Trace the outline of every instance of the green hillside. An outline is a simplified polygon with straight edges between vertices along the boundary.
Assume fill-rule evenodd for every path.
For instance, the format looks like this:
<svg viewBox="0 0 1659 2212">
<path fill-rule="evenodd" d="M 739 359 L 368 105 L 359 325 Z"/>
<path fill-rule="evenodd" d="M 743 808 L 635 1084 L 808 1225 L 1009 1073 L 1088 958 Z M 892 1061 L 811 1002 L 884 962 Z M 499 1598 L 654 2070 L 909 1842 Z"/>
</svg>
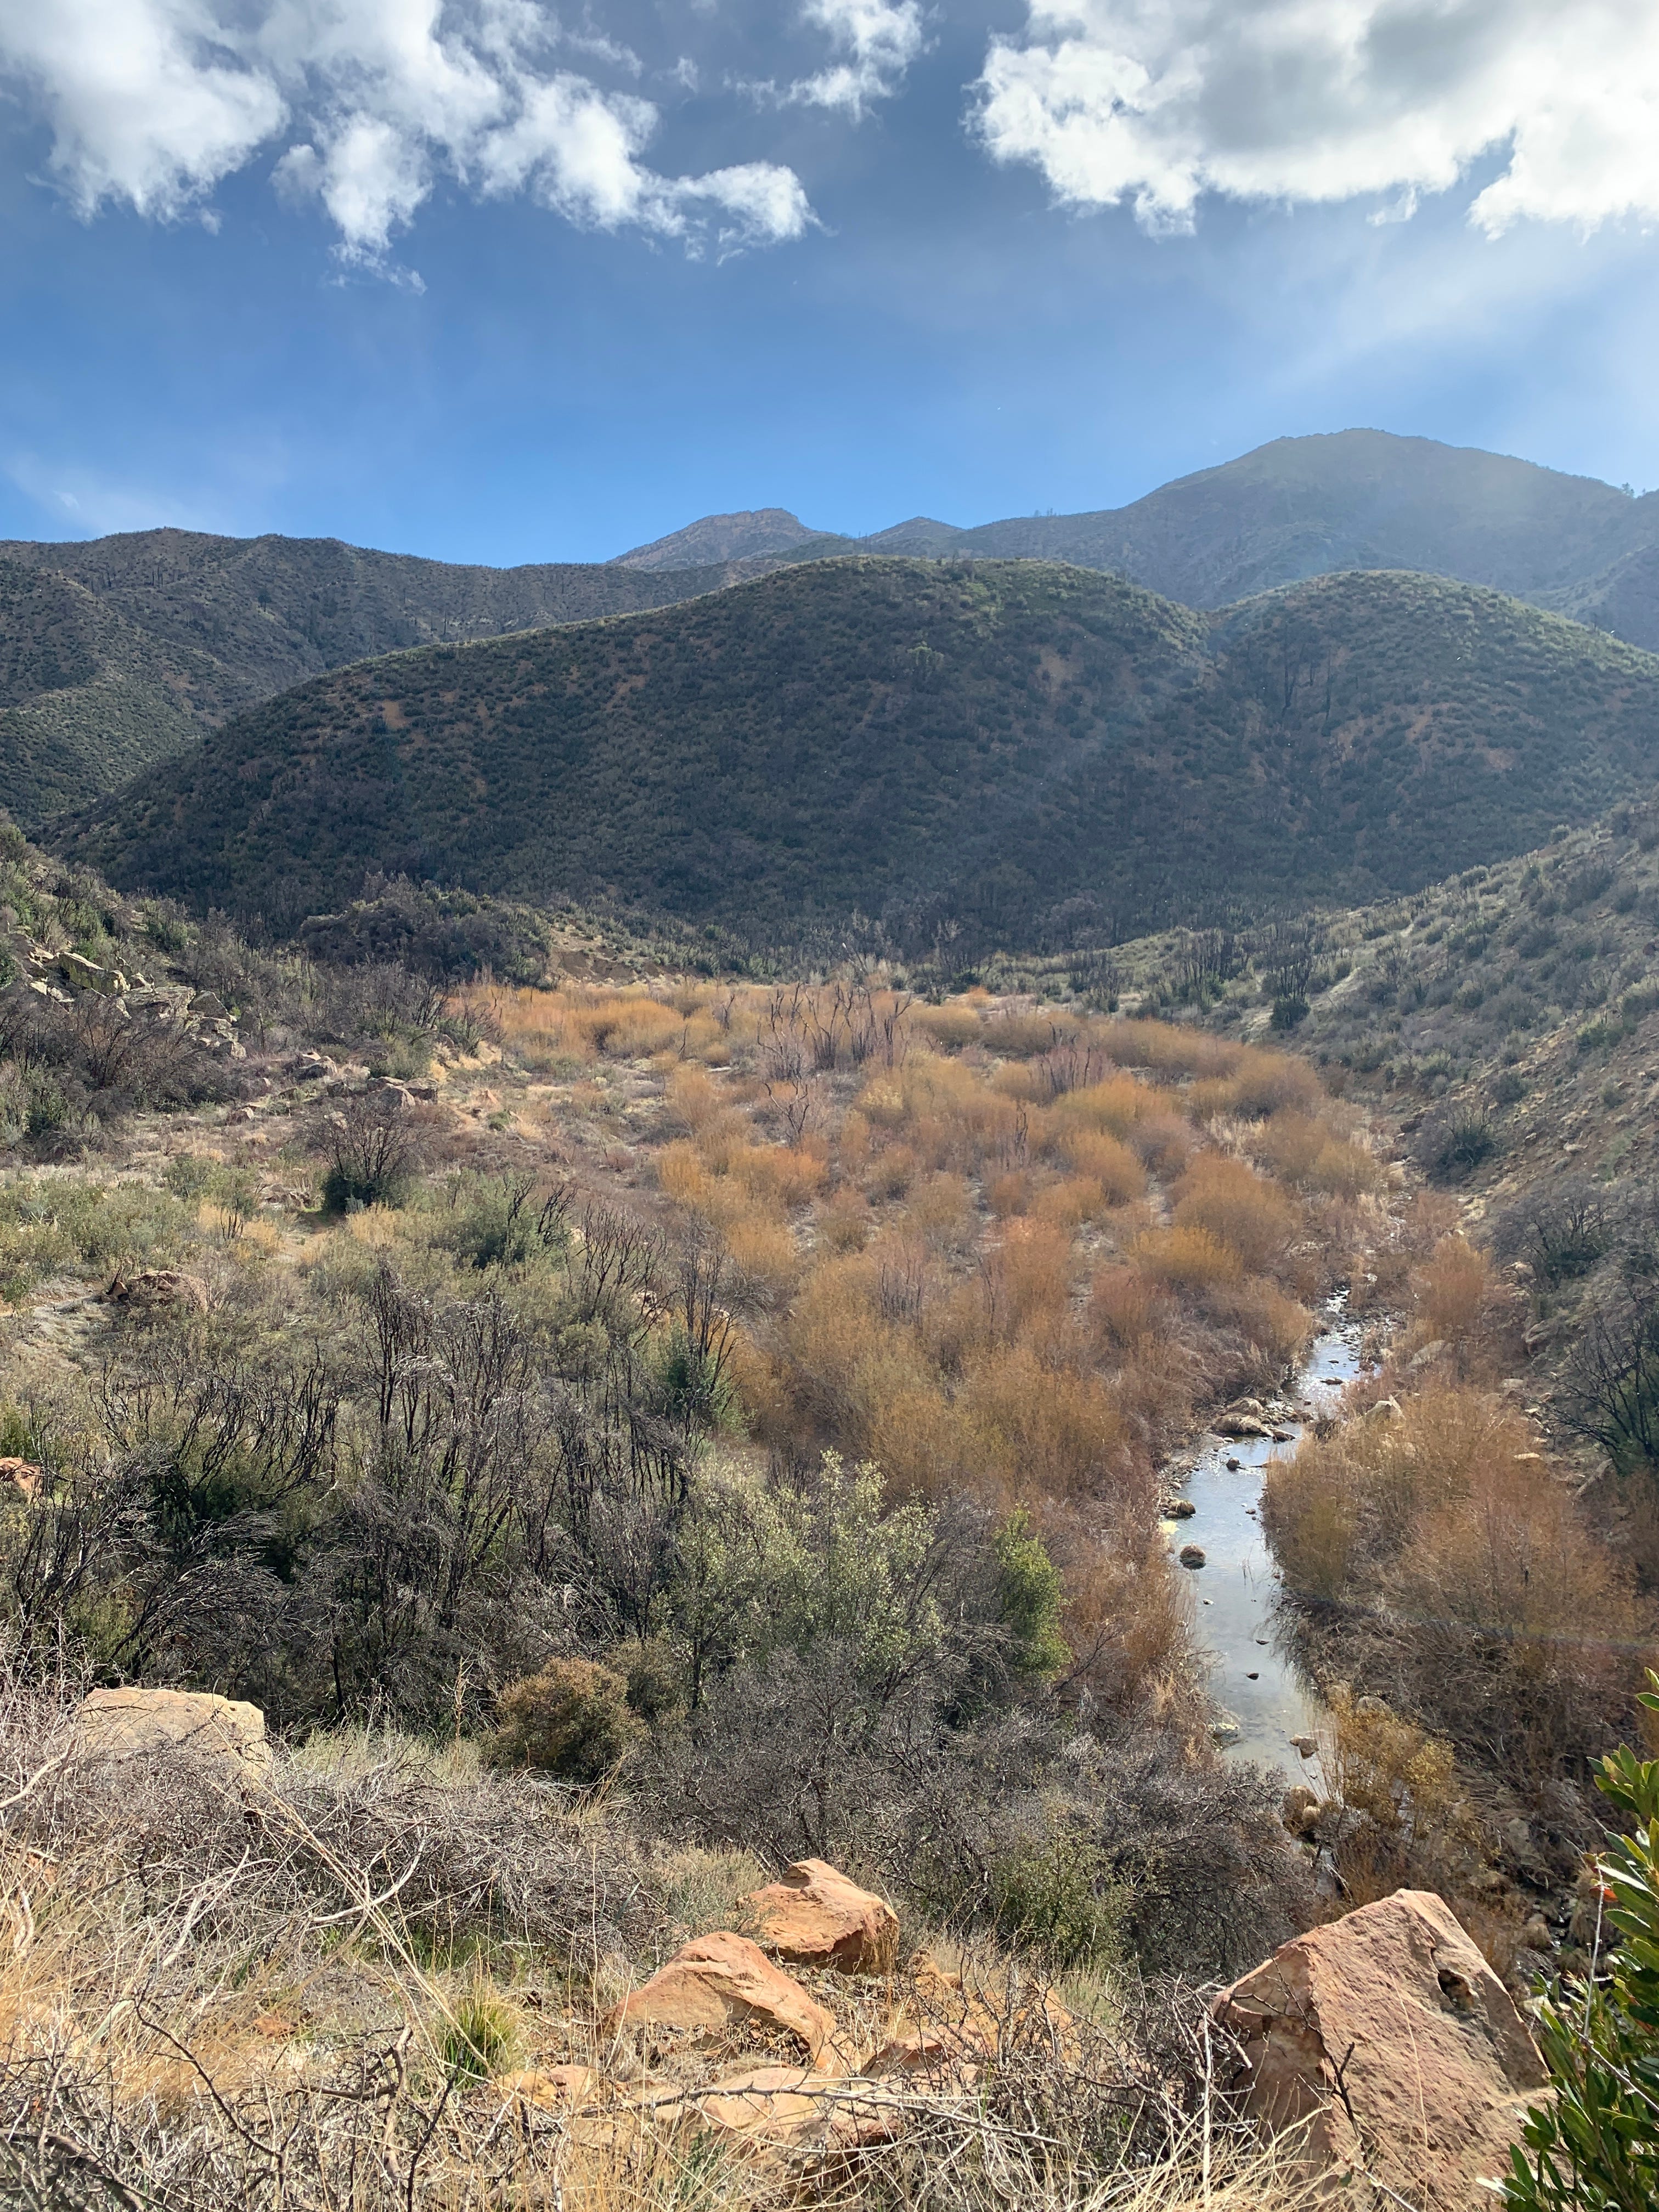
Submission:
<svg viewBox="0 0 1659 2212">
<path fill-rule="evenodd" d="M 815 563 L 658 613 L 370 661 L 283 694 L 64 829 L 69 848 L 125 888 L 141 884 L 284 925 L 351 897 L 370 868 L 538 900 L 564 896 L 722 927 L 759 944 L 792 941 L 859 914 L 883 917 L 908 942 L 953 925 L 966 945 L 1107 938 L 1214 907 L 1398 890 L 1539 842 L 1558 820 L 1587 818 L 1659 770 L 1659 659 L 1492 593 L 1413 575 L 1348 575 L 1259 599 L 1208 619 L 1101 574 L 1030 562 L 937 563 L 859 558 Z"/>
<path fill-rule="evenodd" d="M 35 827 L 65 807 L 85 805 L 149 762 L 173 754 L 233 714 L 322 672 L 391 651 L 434 642 L 454 642 L 672 603 L 772 565 L 763 561 L 672 569 L 562 563 L 500 570 L 367 551 L 331 540 L 232 539 L 162 529 L 70 544 L 0 544 L 0 787 L 18 820 Z"/>
</svg>

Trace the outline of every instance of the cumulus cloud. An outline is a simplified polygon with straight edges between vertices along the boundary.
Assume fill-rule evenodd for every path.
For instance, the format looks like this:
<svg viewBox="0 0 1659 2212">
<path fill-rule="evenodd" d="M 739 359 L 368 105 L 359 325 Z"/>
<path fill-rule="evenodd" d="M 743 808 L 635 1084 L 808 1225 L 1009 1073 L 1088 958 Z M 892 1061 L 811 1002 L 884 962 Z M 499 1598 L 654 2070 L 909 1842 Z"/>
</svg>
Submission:
<svg viewBox="0 0 1659 2212">
<path fill-rule="evenodd" d="M 834 59 L 825 70 L 781 88 L 773 85 L 751 88 L 783 103 L 837 109 L 859 120 L 874 100 L 893 95 L 923 45 L 922 14 L 918 0 L 805 0 L 801 16 L 808 26 L 827 33 Z"/>
<path fill-rule="evenodd" d="M 264 149 L 276 154 L 275 180 L 284 194 L 320 200 L 347 260 L 379 265 L 442 175 L 483 196 L 526 191 L 571 221 L 607 228 L 631 226 L 700 248 L 711 237 L 723 251 L 799 238 L 812 219 L 804 189 L 791 169 L 757 161 L 678 178 L 654 172 L 642 158 L 659 120 L 654 105 L 564 65 L 571 54 L 637 78 L 639 58 L 592 31 L 569 34 L 537 0 L 0 0 L 0 77 L 21 90 L 52 129 L 51 172 L 82 214 L 124 202 L 146 216 L 179 216 Z"/>
<path fill-rule="evenodd" d="M 1472 201 L 1471 220 L 1494 237 L 1523 217 L 1594 227 L 1615 217 L 1659 216 L 1659 10 L 1646 0 L 1030 0 L 1024 36 L 993 40 L 979 88 L 978 131 L 995 159 L 1036 166 L 1060 201 L 1082 208 L 1128 203 L 1151 231 L 1190 229 L 1201 196 L 1313 202 L 1387 195 L 1391 219 L 1408 217 L 1418 193 L 1450 189 L 1482 155 L 1503 161 L 1502 171 Z"/>
</svg>

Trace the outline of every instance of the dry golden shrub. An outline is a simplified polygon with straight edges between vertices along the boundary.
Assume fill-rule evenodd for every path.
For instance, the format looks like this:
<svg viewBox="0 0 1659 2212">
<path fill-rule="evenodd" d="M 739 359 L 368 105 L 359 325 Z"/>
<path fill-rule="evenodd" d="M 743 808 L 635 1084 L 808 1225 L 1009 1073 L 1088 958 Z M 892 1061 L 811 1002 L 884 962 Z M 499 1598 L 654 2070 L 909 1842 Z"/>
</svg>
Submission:
<svg viewBox="0 0 1659 2212">
<path fill-rule="evenodd" d="M 1182 1173 L 1197 1148 L 1198 1139 L 1188 1121 L 1175 1112 L 1152 1112 L 1144 1116 L 1133 1132 L 1131 1141 L 1138 1155 L 1158 1175 L 1170 1179 Z"/>
<path fill-rule="evenodd" d="M 861 1252 L 876 1226 L 870 1206 L 860 1191 L 846 1187 L 838 1191 L 817 1217 L 817 1231 L 825 1248 L 833 1253 Z"/>
<path fill-rule="evenodd" d="M 1380 1163 L 1365 1148 L 1334 1131 L 1322 1121 L 1299 1111 L 1285 1110 L 1250 1128 L 1246 1142 L 1254 1158 L 1279 1178 L 1306 1192 L 1350 1199 L 1382 1188 L 1386 1178 Z"/>
<path fill-rule="evenodd" d="M 1105 1129 L 1069 1125 L 1062 1121 L 1054 1137 L 1054 1149 L 1078 1176 L 1091 1179 L 1101 1187 L 1109 1202 L 1117 1206 L 1131 1202 L 1144 1194 L 1146 1174 L 1141 1163 L 1127 1145 Z"/>
<path fill-rule="evenodd" d="M 745 1146 L 730 1154 L 729 1172 L 743 1184 L 759 1205 L 791 1212 L 806 1205 L 823 1186 L 828 1177 L 828 1163 L 813 1147 L 805 1144 L 797 1146 Z"/>
<path fill-rule="evenodd" d="M 1435 1343 L 1446 1346 L 1461 1376 L 1471 1378 L 1506 1371 L 1517 1356 L 1518 1310 L 1511 1293 L 1498 1280 L 1486 1254 L 1470 1245 L 1460 1233 L 1442 1237 L 1413 1281 L 1414 1317 L 1403 1349 L 1413 1352 Z"/>
<path fill-rule="evenodd" d="M 1031 1210 L 1036 1219 L 1071 1231 L 1107 1212 L 1109 1200 L 1098 1179 L 1075 1175 L 1041 1190 Z"/>
<path fill-rule="evenodd" d="M 1129 1075 L 1114 1074 L 1097 1083 L 1064 1092 L 1054 1103 L 1055 1138 L 1058 1142 L 1062 1133 L 1098 1131 L 1124 1140 L 1146 1115 L 1163 1111 L 1157 1090 Z"/>
<path fill-rule="evenodd" d="M 667 1109 L 673 1121 L 691 1133 L 700 1131 L 726 1108 L 726 1094 L 711 1079 L 706 1068 L 690 1060 L 676 1063 L 669 1072 L 665 1090 Z"/>
<path fill-rule="evenodd" d="M 908 1145 L 887 1145 L 876 1154 L 865 1178 L 866 1193 L 871 1199 L 891 1201 L 902 1199 L 909 1189 L 916 1174 L 918 1164 L 915 1153 Z"/>
<path fill-rule="evenodd" d="M 1217 1383 L 1224 1389 L 1253 1379 L 1267 1389 L 1278 1386 L 1312 1334 L 1314 1323 L 1310 1311 L 1267 1278 L 1254 1276 L 1236 1285 L 1217 1287 L 1206 1300 L 1206 1315 L 1218 1328 L 1235 1336 L 1244 1355 L 1236 1376 L 1217 1375 Z"/>
<path fill-rule="evenodd" d="M 1244 1270 L 1237 1252 L 1212 1231 L 1200 1226 L 1188 1224 L 1150 1231 L 1135 1238 L 1128 1251 L 1131 1261 L 1155 1282 L 1176 1291 L 1200 1296 L 1216 1286 L 1233 1285 L 1242 1280 Z"/>
<path fill-rule="evenodd" d="M 1075 1265 L 1072 1240 L 1063 1229 L 1046 1221 L 1024 1220 L 1010 1222 L 1000 1247 L 986 1256 L 982 1272 L 994 1328 L 1000 1335 L 1011 1336 L 1039 1332 L 1049 1335 L 1067 1316 Z"/>
<path fill-rule="evenodd" d="M 1297 1596 L 1329 1601 L 1340 1599 L 1347 1589 L 1354 1568 L 1358 1537 L 1358 1504 L 1346 1480 L 1347 1470 L 1340 1455 L 1306 1443 L 1292 1458 L 1269 1462 L 1262 1489 L 1261 1518 L 1286 1588 Z"/>
<path fill-rule="evenodd" d="M 1037 1011 L 1007 1007 L 993 1013 L 982 1024 L 981 1035 L 988 1051 L 1000 1057 L 1012 1059 L 1032 1057 L 1049 1051 L 1060 1038 L 1073 1032 L 1072 1023 Z"/>
<path fill-rule="evenodd" d="M 1077 1680 L 1109 1712 L 1143 1713 L 1194 1729 L 1200 1726 L 1205 1704 L 1201 1672 L 1193 1665 L 1192 1578 L 1181 1577 L 1157 1531 L 1132 1527 L 1101 1531 L 1056 1508 L 1045 1516 L 1045 1532 L 1062 1567 L 1067 1596 L 1063 1626 Z"/>
<path fill-rule="evenodd" d="M 714 1180 L 692 1143 L 678 1139 L 665 1146 L 656 1154 L 654 1163 L 659 1188 L 671 1201 L 700 1212 L 704 1210 L 710 1200 Z"/>
<path fill-rule="evenodd" d="M 1418 1705 L 1440 1711 L 1453 1734 L 1480 1741 L 1511 1770 L 1542 1776 L 1566 1760 L 1583 1767 L 1626 1733 L 1634 1695 L 1653 1654 L 1654 1623 L 1633 1595 L 1625 1568 L 1584 1526 L 1575 1501 L 1540 1459 L 1499 1458 L 1478 1463 L 1467 1493 L 1425 1517 L 1386 1577 L 1389 1612 L 1406 1626 Z"/>
<path fill-rule="evenodd" d="M 1148 1340 L 1168 1332 L 1174 1316 L 1170 1300 L 1162 1285 L 1134 1265 L 1110 1264 L 1099 1270 L 1091 1286 L 1088 1310 L 1090 1327 L 1100 1345 L 1110 1353 L 1133 1353 Z"/>
<path fill-rule="evenodd" d="M 994 1215 L 1002 1220 L 1024 1214 L 1030 1206 L 1032 1195 L 1032 1180 L 1029 1172 L 1023 1169 L 1010 1171 L 994 1176 L 987 1185 L 987 1201 Z"/>
<path fill-rule="evenodd" d="M 721 1239 L 727 1255 L 738 1277 L 740 1287 L 778 1299 L 791 1294 L 802 1270 L 802 1255 L 793 1232 L 785 1223 L 749 1217 L 727 1223 Z"/>
<path fill-rule="evenodd" d="M 908 1225 L 931 1249 L 944 1252 L 965 1250 L 977 1234 L 978 1224 L 967 1182 L 961 1176 L 946 1171 L 932 1174 L 912 1192 L 908 1212 Z"/>
<path fill-rule="evenodd" d="M 1258 1174 L 1243 1162 L 1218 1153 L 1206 1152 L 1194 1160 L 1176 1186 L 1173 1221 L 1176 1229 L 1195 1228 L 1205 1231 L 1236 1253 L 1248 1273 L 1261 1276 L 1279 1268 L 1301 1224 L 1300 1207 L 1280 1187 Z"/>
<path fill-rule="evenodd" d="M 1119 1491 L 1131 1461 L 1126 1430 L 1112 1394 L 1098 1376 L 1044 1365 L 1030 1346 L 1018 1343 L 988 1346 L 966 1364 L 957 1396 L 958 1410 L 972 1432 L 974 1457 L 993 1495 L 1023 1503 L 1107 1495 Z"/>
<path fill-rule="evenodd" d="M 1103 1033 L 1103 1040 L 1112 1059 L 1121 1066 L 1146 1068 L 1167 1077 L 1212 1078 L 1225 1074 L 1237 1065 L 1245 1048 L 1196 1029 L 1146 1019 L 1131 1018 L 1110 1024 Z"/>
<path fill-rule="evenodd" d="M 870 1428 L 869 1449 L 896 1493 L 942 1498 L 962 1486 L 963 1426 L 957 1411 L 938 1386 L 919 1382 L 894 1395 L 878 1410 Z"/>
<path fill-rule="evenodd" d="M 943 1050 L 956 1051 L 980 1041 L 984 1027 L 978 1007 L 963 1000 L 953 1000 L 939 1006 L 920 1005 L 913 1009 L 910 1018 L 916 1028 Z"/>
</svg>

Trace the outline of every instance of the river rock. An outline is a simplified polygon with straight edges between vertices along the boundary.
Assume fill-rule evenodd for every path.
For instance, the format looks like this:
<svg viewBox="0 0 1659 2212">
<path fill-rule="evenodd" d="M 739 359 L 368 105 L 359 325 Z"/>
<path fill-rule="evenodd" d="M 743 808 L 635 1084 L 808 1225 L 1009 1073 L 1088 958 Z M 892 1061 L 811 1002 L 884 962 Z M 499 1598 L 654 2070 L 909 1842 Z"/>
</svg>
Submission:
<svg viewBox="0 0 1659 2212">
<path fill-rule="evenodd" d="M 1163 1510 L 1165 1517 L 1179 1520 L 1194 1517 L 1197 1510 L 1193 1501 L 1185 1498 L 1176 1498 L 1166 1502 Z"/>
<path fill-rule="evenodd" d="M 784 2030 L 801 2041 L 819 2071 L 835 2070 L 837 2063 L 833 2043 L 834 2019 L 796 1980 L 782 1972 L 752 1941 L 726 1930 L 694 1938 L 608 2015 L 605 2031 L 611 2033 L 630 2026 L 651 2025 L 722 2033 L 747 2023 Z"/>
<path fill-rule="evenodd" d="M 1195 1544 L 1188 1543 L 1182 1547 L 1178 1554 L 1179 1561 L 1183 1567 L 1194 1570 L 1204 1568 L 1207 1557 L 1202 1547 Z"/>
<path fill-rule="evenodd" d="M 1281 1816 L 1285 1827 L 1296 1835 L 1308 1833 L 1319 1810 L 1321 1802 L 1317 1793 L 1304 1784 L 1297 1784 L 1291 1786 L 1285 1794 Z"/>
<path fill-rule="evenodd" d="M 1264 1438 L 1270 1435 L 1270 1430 L 1261 1419 L 1250 1414 L 1230 1413 L 1219 1416 L 1212 1425 L 1214 1433 L 1229 1439 Z"/>
<path fill-rule="evenodd" d="M 1290 1737 L 1289 1741 L 1291 1747 L 1303 1759 L 1313 1758 L 1317 1749 L 1316 1739 L 1312 1735 L 1300 1734 Z"/>
<path fill-rule="evenodd" d="M 160 1753 L 188 1755 L 222 1780 L 241 1788 L 263 1786 L 272 1764 L 263 1711 L 252 1704 L 210 1694 L 138 1687 L 93 1690 L 76 1711 L 75 1728 L 76 1748 L 83 1757 L 110 1761 L 143 1761 Z"/>
<path fill-rule="evenodd" d="M 1364 1420 L 1378 1424 L 1396 1421 L 1403 1419 L 1402 1409 L 1398 1400 L 1391 1396 L 1376 1401 L 1361 1417 Z"/>
<path fill-rule="evenodd" d="M 745 1899 L 753 1934 L 763 1946 L 789 1963 L 833 1967 L 848 1974 L 884 1974 L 891 1971 L 896 1960 L 899 1926 L 897 1917 L 885 1901 L 857 1886 L 825 1861 L 809 1859 L 791 1864 L 782 1880 L 755 1892 Z"/>
<path fill-rule="evenodd" d="M 1339 2179 L 1361 2167 L 1401 2201 L 1451 2208 L 1490 2204 L 1492 2196 L 1482 2185 L 1509 2170 L 1508 2151 L 1547 2076 L 1527 2028 L 1507 1991 L 1444 1904 L 1428 1892 L 1401 1891 L 1297 1939 L 1214 2000 L 1213 2015 L 1242 2047 L 1243 2061 L 1237 2083 L 1246 2113 L 1269 2134 L 1297 2131 L 1297 2157 L 1311 2176 Z"/>
</svg>

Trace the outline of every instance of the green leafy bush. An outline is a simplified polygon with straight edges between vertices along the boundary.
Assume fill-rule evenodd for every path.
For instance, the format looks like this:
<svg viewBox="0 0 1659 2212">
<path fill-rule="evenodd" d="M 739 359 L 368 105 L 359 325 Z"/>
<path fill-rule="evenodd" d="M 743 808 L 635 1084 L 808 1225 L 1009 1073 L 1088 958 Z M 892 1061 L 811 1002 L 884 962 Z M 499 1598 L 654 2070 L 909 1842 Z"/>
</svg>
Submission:
<svg viewBox="0 0 1659 2212">
<path fill-rule="evenodd" d="M 595 1784 L 614 1769 L 642 1733 L 641 1724 L 629 1708 L 629 1683 L 609 1668 L 592 1661 L 550 1660 L 540 1673 L 507 1686 L 496 1702 L 497 1727 L 485 1747 L 489 1763 L 501 1767 L 526 1767 L 579 1784 Z"/>
<path fill-rule="evenodd" d="M 1631 1826 L 1630 1833 L 1613 1838 L 1601 1864 L 1609 1901 L 1606 1920 L 1623 1942 L 1583 1982 L 1556 1988 L 1540 2002 L 1537 2033 L 1555 2095 L 1529 2116 L 1504 2193 L 1516 2212 L 1646 2212 L 1659 2201 L 1659 1760 L 1641 1760 L 1625 1745 L 1604 1760 L 1597 1785 Z M 1650 1673 L 1643 1706 L 1659 1712 L 1659 1676 Z"/>
</svg>

